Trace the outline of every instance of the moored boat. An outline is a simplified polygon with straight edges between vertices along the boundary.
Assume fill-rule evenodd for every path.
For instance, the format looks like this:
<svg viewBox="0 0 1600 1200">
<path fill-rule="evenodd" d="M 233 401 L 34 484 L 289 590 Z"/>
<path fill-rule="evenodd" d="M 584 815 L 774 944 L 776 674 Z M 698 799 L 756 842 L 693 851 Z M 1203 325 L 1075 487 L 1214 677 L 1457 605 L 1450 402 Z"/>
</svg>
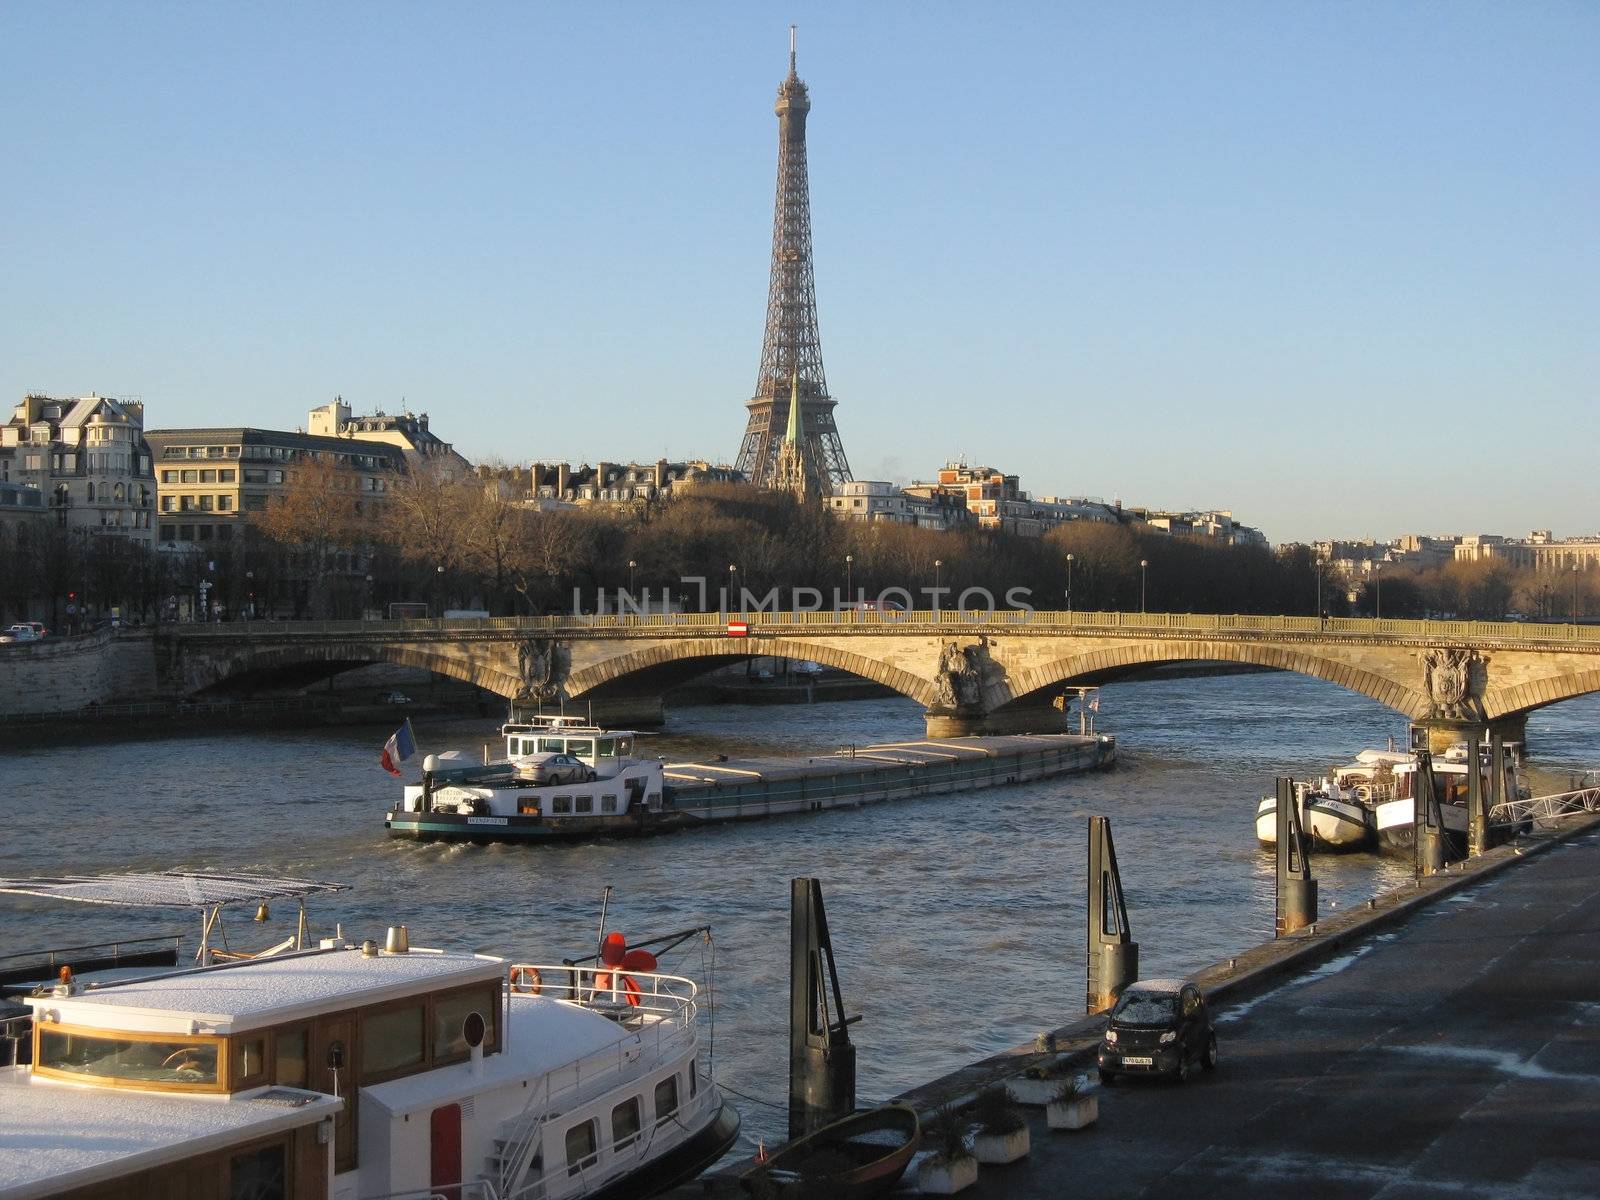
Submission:
<svg viewBox="0 0 1600 1200">
<path fill-rule="evenodd" d="M 891 1105 L 854 1113 L 783 1146 L 741 1177 L 741 1184 L 752 1193 L 763 1194 L 763 1187 L 779 1194 L 812 1195 L 827 1194 L 831 1200 L 861 1200 L 886 1194 L 896 1185 L 921 1143 L 921 1131 L 916 1111 L 906 1105 Z"/>
<path fill-rule="evenodd" d="M 1370 845 L 1373 834 L 1369 809 L 1353 796 L 1325 780 L 1319 788 L 1300 781 L 1296 783 L 1294 793 L 1302 827 L 1308 835 L 1315 850 L 1340 852 L 1364 849 Z M 1267 795 L 1258 804 L 1256 819 L 1256 834 L 1261 845 L 1270 848 L 1277 844 L 1277 803 L 1275 795 Z"/>
<path fill-rule="evenodd" d="M 605 957 L 591 965 L 516 964 L 488 955 L 411 947 L 403 927 L 395 927 L 383 946 L 324 937 L 314 946 L 99 984 L 81 982 L 69 971 L 24 999 L 33 1013 L 32 1064 L 0 1070 L 0 1196 L 131 1197 L 184 1194 L 356 1198 L 399 1194 L 560 1198 L 648 1196 L 690 1179 L 726 1152 L 738 1135 L 739 1119 L 705 1072 L 697 1030 L 698 990 L 693 980 L 656 971 L 654 957 L 607 939 Z M 57 880 L 5 890 L 98 902 L 94 879 Z M 170 889 L 176 897 L 195 884 L 180 873 L 114 877 L 112 891 Z"/>
</svg>

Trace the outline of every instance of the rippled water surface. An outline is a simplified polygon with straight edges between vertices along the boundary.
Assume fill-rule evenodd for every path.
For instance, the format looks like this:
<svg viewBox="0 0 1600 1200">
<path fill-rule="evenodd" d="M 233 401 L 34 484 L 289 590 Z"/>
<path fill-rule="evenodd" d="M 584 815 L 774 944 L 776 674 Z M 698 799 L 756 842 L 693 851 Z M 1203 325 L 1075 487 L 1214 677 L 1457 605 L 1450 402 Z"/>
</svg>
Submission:
<svg viewBox="0 0 1600 1200">
<path fill-rule="evenodd" d="M 1253 804 L 1277 773 L 1315 772 L 1406 733 L 1404 720 L 1365 698 L 1295 675 L 1260 674 L 1120 684 L 1104 690 L 1101 727 L 1117 733 L 1122 761 L 1116 770 L 1028 785 L 718 828 L 639 841 L 549 847 L 420 845 L 386 838 L 381 815 L 396 791 L 376 762 L 387 728 L 247 733 L 12 751 L 0 758 L 1 875 L 185 865 L 270 871 L 350 883 L 353 889 L 313 908 L 321 923 L 363 937 L 404 921 L 415 943 L 489 949 L 521 960 L 554 961 L 592 949 L 602 885 L 615 885 L 609 923 L 638 938 L 706 922 L 715 927 L 715 1068 L 719 1079 L 749 1096 L 782 1103 L 786 1090 L 788 879 L 801 874 L 821 877 L 848 1007 L 865 1017 L 855 1028 L 862 1098 L 885 1097 L 1077 1016 L 1083 1000 L 1085 817 L 1110 816 L 1144 974 L 1187 972 L 1272 936 L 1273 865 L 1253 842 Z M 785 707 L 680 708 L 649 750 L 674 758 L 708 752 L 797 753 L 921 735 L 920 708 L 900 699 Z M 188 926 L 187 917 L 0 898 L 0 953 Z M 1543 790 L 1559 790 L 1568 768 L 1600 764 L 1600 696 L 1534 713 L 1527 728 Z M 1315 859 L 1324 909 L 1343 908 L 1400 881 L 1406 870 L 1370 855 Z M 491 722 L 418 722 L 423 752 L 498 742 Z M 750 1138 L 782 1129 L 779 1111 L 740 1099 Z M 664 964 L 705 981 L 704 947 L 694 946 Z M 265 939 L 245 921 L 231 927 L 247 946 Z"/>
</svg>

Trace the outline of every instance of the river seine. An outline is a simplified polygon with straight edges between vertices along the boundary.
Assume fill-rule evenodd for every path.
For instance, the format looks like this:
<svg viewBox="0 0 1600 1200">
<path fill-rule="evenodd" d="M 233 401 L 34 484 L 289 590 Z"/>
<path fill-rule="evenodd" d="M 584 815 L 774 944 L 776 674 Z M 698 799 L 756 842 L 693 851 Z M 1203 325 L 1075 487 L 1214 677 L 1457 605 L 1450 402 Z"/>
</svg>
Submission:
<svg viewBox="0 0 1600 1200">
<path fill-rule="evenodd" d="M 786 1083 L 788 879 L 813 874 L 822 880 L 847 1007 L 865 1017 L 854 1029 L 862 1099 L 884 1098 L 1080 1015 L 1082 1009 L 1086 817 L 1110 816 L 1144 975 L 1185 973 L 1272 936 L 1273 864 L 1253 840 L 1253 806 L 1278 772 L 1305 776 L 1406 735 L 1404 719 L 1360 696 L 1293 674 L 1254 674 L 1127 683 L 1104 688 L 1100 727 L 1118 736 L 1121 763 L 1115 770 L 1039 783 L 630 841 L 550 847 L 421 845 L 387 838 L 382 813 L 398 792 L 377 761 L 388 727 L 232 733 L 6 751 L 1 758 L 2 876 L 180 866 L 255 870 L 343 882 L 353 889 L 313 905 L 317 932 L 381 938 L 385 925 L 407 923 L 414 944 L 486 949 L 521 961 L 548 962 L 592 952 L 603 885 L 614 885 L 608 924 L 637 939 L 703 923 L 714 927 L 716 1076 L 739 1095 L 748 1141 L 781 1136 Z M 647 751 L 675 758 L 711 753 L 802 753 L 921 735 L 920 708 L 896 698 L 792 707 L 679 708 Z M 199 925 L 184 914 L 65 905 L 0 896 L 0 953 L 181 928 L 192 939 Z M 1536 712 L 1527 724 L 1537 791 L 1562 790 L 1569 769 L 1600 765 L 1600 696 Z M 1323 909 L 1335 912 L 1403 880 L 1409 869 L 1372 855 L 1314 858 Z M 498 744 L 492 721 L 417 721 L 420 752 Z M 693 943 L 662 966 L 705 982 L 711 955 Z M 250 924 L 242 911 L 229 928 L 236 945 L 274 940 Z"/>
</svg>

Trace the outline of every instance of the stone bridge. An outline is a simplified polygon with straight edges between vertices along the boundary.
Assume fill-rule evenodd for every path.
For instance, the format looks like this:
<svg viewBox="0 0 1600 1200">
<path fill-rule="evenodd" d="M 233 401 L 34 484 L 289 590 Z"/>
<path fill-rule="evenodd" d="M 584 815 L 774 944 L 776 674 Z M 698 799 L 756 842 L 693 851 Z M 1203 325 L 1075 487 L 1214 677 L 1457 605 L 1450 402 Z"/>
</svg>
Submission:
<svg viewBox="0 0 1600 1200">
<path fill-rule="evenodd" d="M 812 612 L 743 614 L 749 636 L 731 637 L 723 614 L 691 614 L 357 622 L 262 622 L 162 627 L 155 635 L 156 670 L 162 691 L 170 697 L 243 684 L 252 676 L 315 678 L 378 660 L 421 667 L 524 701 L 588 703 L 599 721 L 631 725 L 660 724 L 665 691 L 709 669 L 756 655 L 811 660 L 884 684 L 925 706 L 930 736 L 1059 728 L 1064 718 L 1053 702 L 1069 687 L 1103 683 L 1152 665 L 1200 661 L 1236 662 L 1310 675 L 1366 695 L 1410 718 L 1442 746 L 1470 728 L 1493 728 L 1520 739 L 1528 710 L 1600 689 L 1600 626 L 1259 616 L 1002 611 L 996 612 Z"/>
</svg>

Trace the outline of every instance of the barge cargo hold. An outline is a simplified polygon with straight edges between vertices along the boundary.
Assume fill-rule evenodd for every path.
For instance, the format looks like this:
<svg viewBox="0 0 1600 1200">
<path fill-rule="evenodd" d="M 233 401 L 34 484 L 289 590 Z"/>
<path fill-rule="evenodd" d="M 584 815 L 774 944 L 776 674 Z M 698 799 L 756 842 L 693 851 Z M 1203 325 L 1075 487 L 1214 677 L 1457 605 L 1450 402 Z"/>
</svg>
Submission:
<svg viewBox="0 0 1600 1200">
<path fill-rule="evenodd" d="M 456 786 L 407 788 L 408 798 L 385 813 L 389 834 L 434 840 L 542 842 L 655 834 L 733 820 L 748 820 L 1021 783 L 1109 767 L 1115 762 L 1115 739 L 1109 735 L 1045 734 L 920 740 L 857 747 L 803 759 L 773 758 L 660 763 L 660 784 L 629 787 L 625 772 L 562 785 L 543 785 L 508 796 L 519 784 L 501 780 L 491 792 L 464 778 Z"/>
</svg>

